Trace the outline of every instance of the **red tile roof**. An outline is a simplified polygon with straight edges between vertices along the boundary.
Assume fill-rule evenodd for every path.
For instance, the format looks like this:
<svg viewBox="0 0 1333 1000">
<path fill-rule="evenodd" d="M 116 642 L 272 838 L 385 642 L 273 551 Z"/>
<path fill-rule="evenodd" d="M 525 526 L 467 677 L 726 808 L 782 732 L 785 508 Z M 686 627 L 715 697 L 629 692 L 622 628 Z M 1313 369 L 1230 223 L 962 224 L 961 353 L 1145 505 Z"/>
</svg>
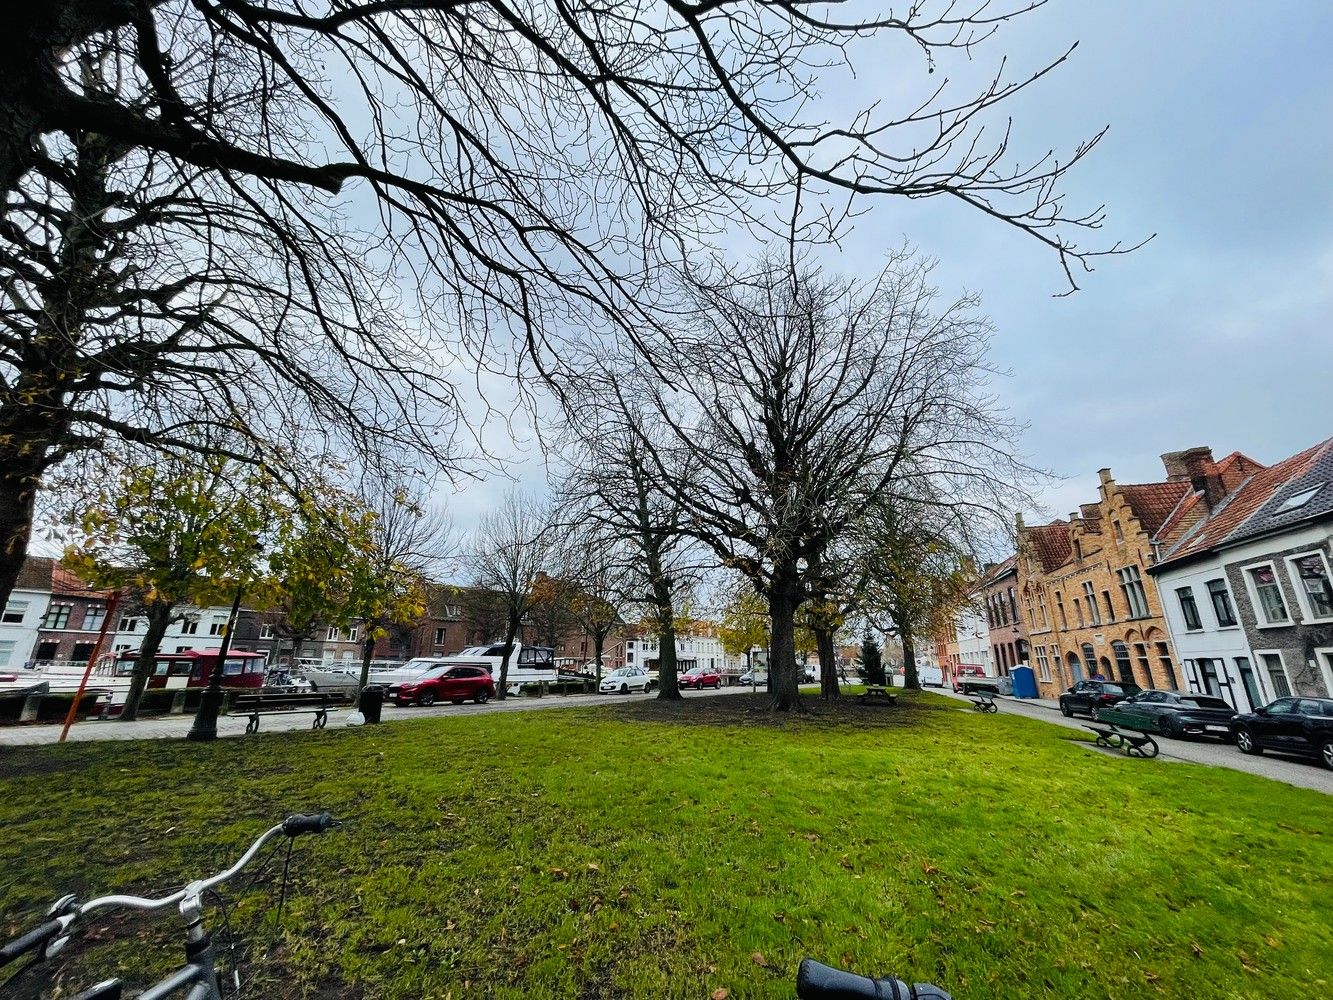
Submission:
<svg viewBox="0 0 1333 1000">
<path fill-rule="evenodd" d="M 1155 535 L 1185 497 L 1193 492 L 1191 484 L 1187 482 L 1167 482 L 1139 484 L 1121 484 L 1117 487 L 1144 529 L 1150 536 Z"/>
<path fill-rule="evenodd" d="M 1333 447 L 1333 439 L 1329 439 L 1269 467 L 1262 468 L 1242 483 L 1204 523 L 1199 530 L 1181 540 L 1163 559 L 1163 563 L 1202 552 L 1223 541 L 1289 481 L 1303 474 Z"/>
<path fill-rule="evenodd" d="M 1070 559 L 1072 552 L 1068 521 L 1058 520 L 1050 524 L 1028 527 L 1023 530 L 1031 542 L 1044 572 L 1050 572 L 1058 568 Z"/>
</svg>

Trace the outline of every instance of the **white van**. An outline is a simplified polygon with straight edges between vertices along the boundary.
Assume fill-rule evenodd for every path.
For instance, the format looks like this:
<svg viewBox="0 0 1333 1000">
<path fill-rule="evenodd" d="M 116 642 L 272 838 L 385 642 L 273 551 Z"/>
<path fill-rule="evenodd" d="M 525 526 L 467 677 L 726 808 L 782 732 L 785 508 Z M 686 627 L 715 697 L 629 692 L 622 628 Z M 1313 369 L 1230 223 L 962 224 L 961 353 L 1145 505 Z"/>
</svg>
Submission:
<svg viewBox="0 0 1333 1000">
<path fill-rule="evenodd" d="M 944 688 L 944 676 L 942 670 L 937 666 L 926 664 L 922 664 L 917 667 L 918 682 L 923 687 L 930 686 Z"/>
</svg>

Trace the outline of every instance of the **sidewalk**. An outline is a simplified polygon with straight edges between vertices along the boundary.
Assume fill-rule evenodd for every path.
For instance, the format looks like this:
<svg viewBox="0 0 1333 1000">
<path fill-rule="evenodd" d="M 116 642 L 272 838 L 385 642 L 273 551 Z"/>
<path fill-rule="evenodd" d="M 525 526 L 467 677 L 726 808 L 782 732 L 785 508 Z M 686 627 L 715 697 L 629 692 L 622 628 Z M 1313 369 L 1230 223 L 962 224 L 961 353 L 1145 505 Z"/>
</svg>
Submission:
<svg viewBox="0 0 1333 1000">
<path fill-rule="evenodd" d="M 616 695 L 578 694 L 566 696 L 552 694 L 541 698 L 521 697 L 492 701 L 485 705 L 437 705 L 430 708 L 383 706 L 383 725 L 405 720 L 511 711 L 530 711 L 615 703 L 629 699 L 644 700 L 644 694 Z M 184 739 L 193 724 L 193 715 L 188 714 L 123 722 L 112 720 L 79 722 L 71 728 L 68 741 Z M 45 745 L 57 743 L 61 729 L 60 724 L 7 726 L 0 728 L 0 747 Z M 260 734 L 311 730 L 312 715 L 281 715 L 261 718 Z M 218 721 L 218 738 L 244 737 L 247 721 L 246 716 L 221 716 Z M 350 708 L 329 711 L 326 732 L 346 728 Z M 750 691 L 748 687 L 691 692 L 689 697 L 710 697 Z"/>
</svg>

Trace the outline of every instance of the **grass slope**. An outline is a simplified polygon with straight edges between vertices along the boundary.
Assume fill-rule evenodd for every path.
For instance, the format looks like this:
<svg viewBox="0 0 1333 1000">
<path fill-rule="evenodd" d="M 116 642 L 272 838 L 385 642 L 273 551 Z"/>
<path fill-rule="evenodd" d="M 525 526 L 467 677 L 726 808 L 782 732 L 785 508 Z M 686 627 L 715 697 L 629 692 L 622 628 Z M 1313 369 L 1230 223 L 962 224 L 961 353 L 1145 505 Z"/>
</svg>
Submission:
<svg viewBox="0 0 1333 1000">
<path fill-rule="evenodd" d="M 687 700 L 679 712 L 652 704 L 416 721 L 355 731 L 262 735 L 203 747 L 182 743 L 80 744 L 4 753 L 0 793 L 0 911 L 12 932 L 63 891 L 166 890 L 174 877 L 214 871 L 278 816 L 327 807 L 350 821 L 342 831 L 298 842 L 283 929 L 274 932 L 271 892 L 246 895 L 232 921 L 257 955 L 276 937 L 253 995 L 398 998 L 522 997 L 791 997 L 795 965 L 804 954 L 872 973 L 939 982 L 959 998 L 1308 997 L 1333 993 L 1332 799 L 1232 771 L 1110 757 L 1070 741 L 1068 732 L 1015 716 L 981 716 L 929 695 L 886 710 L 852 705 L 811 717 L 774 720 L 747 696 Z M 109 918 L 90 926 L 54 969 L 66 993 L 113 968 L 135 982 L 178 961 L 172 923 Z"/>
</svg>

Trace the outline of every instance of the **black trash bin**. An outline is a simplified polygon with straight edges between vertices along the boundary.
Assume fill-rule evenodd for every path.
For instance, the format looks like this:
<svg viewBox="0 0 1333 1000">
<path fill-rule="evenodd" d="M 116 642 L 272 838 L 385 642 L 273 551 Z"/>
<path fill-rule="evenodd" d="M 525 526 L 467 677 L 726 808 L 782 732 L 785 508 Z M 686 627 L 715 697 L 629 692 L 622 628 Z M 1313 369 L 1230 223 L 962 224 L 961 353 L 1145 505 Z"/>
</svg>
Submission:
<svg viewBox="0 0 1333 1000">
<path fill-rule="evenodd" d="M 376 724 L 381 722 L 382 710 L 385 696 L 384 687 L 372 685 L 364 688 L 361 693 L 360 704 L 360 709 L 366 724 Z"/>
</svg>

